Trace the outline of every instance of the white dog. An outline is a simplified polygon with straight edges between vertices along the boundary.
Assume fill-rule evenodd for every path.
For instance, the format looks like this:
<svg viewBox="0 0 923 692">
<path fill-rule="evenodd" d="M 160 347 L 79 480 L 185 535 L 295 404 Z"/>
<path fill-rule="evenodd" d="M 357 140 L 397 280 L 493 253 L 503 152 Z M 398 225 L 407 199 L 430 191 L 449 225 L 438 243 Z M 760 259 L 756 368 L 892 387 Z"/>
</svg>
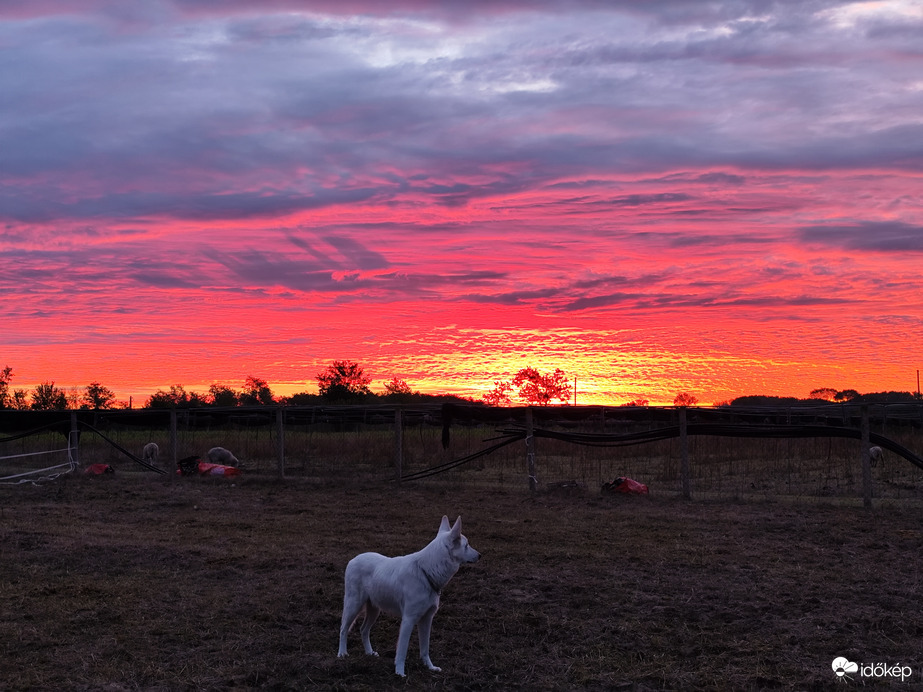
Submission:
<svg viewBox="0 0 923 692">
<path fill-rule="evenodd" d="M 395 659 L 395 673 L 403 677 L 410 637 L 415 626 L 418 630 L 421 657 L 427 668 L 433 671 L 441 671 L 432 662 L 429 655 L 429 643 L 432 621 L 440 602 L 440 593 L 457 571 L 462 563 L 475 563 L 480 556 L 461 532 L 461 517 L 450 527 L 448 518 L 444 515 L 436 538 L 420 551 L 405 556 L 387 557 L 377 553 L 363 553 L 352 559 L 346 566 L 344 604 L 339 642 L 339 657 L 347 656 L 347 635 L 360 614 L 364 611 L 365 615 L 360 631 L 366 655 L 378 656 L 370 644 L 369 633 L 381 611 L 401 617 L 401 621 Z"/>
</svg>

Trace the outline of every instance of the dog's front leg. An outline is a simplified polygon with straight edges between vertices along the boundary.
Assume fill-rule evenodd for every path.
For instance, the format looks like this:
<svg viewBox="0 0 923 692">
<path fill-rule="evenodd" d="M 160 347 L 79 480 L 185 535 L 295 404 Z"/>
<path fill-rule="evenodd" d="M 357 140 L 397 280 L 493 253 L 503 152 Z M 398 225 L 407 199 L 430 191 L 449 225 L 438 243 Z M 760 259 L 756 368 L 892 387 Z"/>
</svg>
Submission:
<svg viewBox="0 0 923 692">
<path fill-rule="evenodd" d="M 418 630 L 421 658 L 428 669 L 435 672 L 441 671 L 441 669 L 433 664 L 429 655 L 429 642 L 433 618 L 436 612 L 437 608 L 433 608 L 421 618 L 418 624 Z"/>
<path fill-rule="evenodd" d="M 409 642 L 415 623 L 413 618 L 405 614 L 402 619 L 400 627 L 395 659 L 395 673 L 400 676 L 405 677 L 405 662 L 409 646 Z"/>
</svg>

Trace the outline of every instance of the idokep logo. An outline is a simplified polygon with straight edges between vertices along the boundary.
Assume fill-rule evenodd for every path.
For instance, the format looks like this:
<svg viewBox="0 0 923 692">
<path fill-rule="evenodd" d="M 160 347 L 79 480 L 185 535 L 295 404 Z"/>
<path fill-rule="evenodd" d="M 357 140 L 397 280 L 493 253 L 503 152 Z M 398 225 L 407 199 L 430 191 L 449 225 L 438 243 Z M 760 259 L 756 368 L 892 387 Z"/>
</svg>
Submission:
<svg viewBox="0 0 923 692">
<path fill-rule="evenodd" d="M 850 677 L 848 673 L 856 673 L 858 670 L 858 664 L 851 662 L 844 657 L 836 657 L 831 664 L 834 672 L 838 678 Z"/>
<path fill-rule="evenodd" d="M 850 661 L 844 657 L 836 657 L 832 663 L 832 668 L 838 679 L 843 680 L 852 679 L 852 676 L 857 674 L 864 678 L 889 678 L 898 679 L 903 682 L 908 680 L 912 674 L 912 667 L 900 664 L 892 665 L 885 663 L 860 664 Z"/>
</svg>

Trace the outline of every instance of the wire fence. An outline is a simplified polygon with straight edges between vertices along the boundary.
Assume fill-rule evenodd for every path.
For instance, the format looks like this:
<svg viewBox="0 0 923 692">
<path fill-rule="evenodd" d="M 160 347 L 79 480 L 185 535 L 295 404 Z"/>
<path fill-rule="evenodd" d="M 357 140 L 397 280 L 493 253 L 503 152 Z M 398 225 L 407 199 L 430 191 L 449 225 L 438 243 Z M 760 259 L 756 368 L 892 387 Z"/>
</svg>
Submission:
<svg viewBox="0 0 923 692">
<path fill-rule="evenodd" d="M 62 475 L 72 472 L 78 467 L 77 454 L 78 437 L 75 431 L 67 431 L 62 434 L 56 425 L 51 424 L 0 438 L 0 442 L 4 443 L 0 450 L 0 485 L 16 485 L 26 483 L 34 484 L 56 479 Z"/>
<path fill-rule="evenodd" d="M 862 459 L 869 444 L 883 447 L 883 456 L 867 470 L 872 496 L 881 501 L 923 502 L 923 405 L 912 404 L 866 406 L 834 405 L 784 408 L 561 407 L 500 409 L 477 406 L 366 407 L 265 407 L 220 409 L 30 412 L 0 410 L 0 482 L 18 482 L 18 473 L 41 479 L 53 459 L 64 473 L 96 463 L 108 464 L 119 474 L 138 474 L 154 478 L 175 475 L 177 460 L 191 456 L 205 457 L 209 449 L 220 445 L 240 459 L 244 478 L 289 478 L 324 484 L 425 484 L 451 487 L 460 485 L 528 491 L 598 493 L 602 484 L 624 476 L 648 485 L 652 494 L 690 496 L 694 499 L 792 498 L 797 499 L 861 499 L 866 490 Z M 156 442 L 161 451 L 155 466 L 142 459 L 142 449 L 148 442 Z M 679 433 L 681 417 L 685 417 L 685 436 Z M 863 442 L 863 420 L 869 429 Z"/>
</svg>

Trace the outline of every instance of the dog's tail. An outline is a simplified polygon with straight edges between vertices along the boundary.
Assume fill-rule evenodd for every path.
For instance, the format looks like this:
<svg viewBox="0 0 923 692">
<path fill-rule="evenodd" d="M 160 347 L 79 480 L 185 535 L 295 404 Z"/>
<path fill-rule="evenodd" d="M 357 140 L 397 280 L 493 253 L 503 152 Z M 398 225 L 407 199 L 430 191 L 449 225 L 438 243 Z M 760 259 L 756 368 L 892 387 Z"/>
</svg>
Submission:
<svg viewBox="0 0 923 692">
<path fill-rule="evenodd" d="M 347 629 L 347 632 L 351 632 L 354 627 L 361 617 L 364 618 L 366 611 L 366 605 L 363 605 L 354 618 Z"/>
</svg>

